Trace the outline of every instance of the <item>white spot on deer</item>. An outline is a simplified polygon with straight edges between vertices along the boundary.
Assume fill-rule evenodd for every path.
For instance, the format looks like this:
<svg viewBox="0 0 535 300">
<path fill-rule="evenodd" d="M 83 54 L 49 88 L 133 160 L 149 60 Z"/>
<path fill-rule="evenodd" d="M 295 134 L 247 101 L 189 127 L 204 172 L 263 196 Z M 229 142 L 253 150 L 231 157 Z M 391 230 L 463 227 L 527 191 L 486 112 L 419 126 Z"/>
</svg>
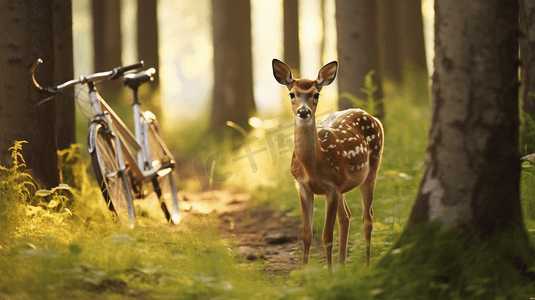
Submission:
<svg viewBox="0 0 535 300">
<path fill-rule="evenodd" d="M 344 157 L 347 156 L 347 150 L 346 152 L 344 149 L 343 154 Z"/>
<path fill-rule="evenodd" d="M 365 126 L 360 127 L 363 129 L 361 130 L 365 130 Z"/>
<path fill-rule="evenodd" d="M 366 129 L 369 129 L 370 127 L 370 125 L 368 125 L 367 124 Z"/>
<path fill-rule="evenodd" d="M 363 120 L 367 120 L 367 117 L 365 116 L 363 116 Z"/>
<path fill-rule="evenodd" d="M 345 130 L 340 131 L 344 134 L 346 134 L 348 132 Z"/>
<path fill-rule="evenodd" d="M 372 122 L 371 127 L 374 128 L 374 123 L 373 124 Z"/>
</svg>

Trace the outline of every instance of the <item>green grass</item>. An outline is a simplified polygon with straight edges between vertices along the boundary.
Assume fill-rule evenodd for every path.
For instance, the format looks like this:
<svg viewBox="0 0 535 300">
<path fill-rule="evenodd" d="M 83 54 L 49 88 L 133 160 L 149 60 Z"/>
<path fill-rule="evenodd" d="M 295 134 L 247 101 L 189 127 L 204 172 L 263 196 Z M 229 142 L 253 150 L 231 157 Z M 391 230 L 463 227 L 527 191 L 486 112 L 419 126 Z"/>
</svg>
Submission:
<svg viewBox="0 0 535 300">
<path fill-rule="evenodd" d="M 96 185 L 89 182 L 85 173 L 86 164 L 78 158 L 74 147 L 70 156 L 65 152 L 60 153 L 63 166 L 70 165 L 65 161 L 68 156 L 79 185 L 77 189 L 72 188 L 69 197 L 75 200 L 64 205 L 50 205 L 58 202 L 60 189 L 44 198 L 34 195 L 36 188 L 29 177 L 18 166 L 2 171 L 2 182 L 18 182 L 19 186 L 3 184 L 2 199 L 12 200 L 2 202 L 0 224 L 2 231 L 0 242 L 0 298 L 43 299 L 120 299 L 125 298 L 202 299 L 218 297 L 246 299 L 257 294 L 269 294 L 269 289 L 273 286 L 269 278 L 264 278 L 259 271 L 261 264 L 242 264 L 236 254 L 236 247 L 222 241 L 218 231 L 218 219 L 216 215 L 192 215 L 179 226 L 169 227 L 160 219 L 153 219 L 149 213 L 146 217 L 139 217 L 133 230 L 114 221 L 111 217 Z M 30 186 L 30 192 L 25 191 L 24 186 Z M 20 200 L 13 197 L 20 195 Z"/>
<path fill-rule="evenodd" d="M 385 149 L 379 174 L 373 206 L 375 215 L 372 239 L 372 268 L 364 268 L 364 239 L 361 221 L 362 207 L 358 188 L 346 195 L 352 214 L 348 268 L 335 268 L 331 274 L 326 268 L 323 256 L 313 256 L 308 267 L 293 271 L 288 276 L 273 278 L 262 273 L 263 263 L 246 263 L 237 255 L 236 246 L 222 239 L 218 231 L 217 215 L 192 215 L 177 227 L 168 227 L 156 213 L 148 212 L 137 218 L 133 231 L 115 222 L 108 212 L 97 185 L 87 178 L 88 159 L 80 155 L 84 146 L 59 153 L 64 179 L 72 188 L 69 192 L 59 190 L 43 198 L 33 195 L 38 188 L 21 167 L 3 168 L 0 172 L 2 182 L 0 206 L 0 299 L 121 299 L 125 298 L 158 299 L 434 299 L 488 299 L 490 295 L 524 299 L 532 287 L 499 293 L 496 286 L 506 284 L 514 287 L 522 278 L 507 275 L 510 270 L 496 262 L 490 264 L 487 256 L 462 255 L 467 249 L 463 243 L 450 245 L 447 241 L 457 233 L 444 234 L 429 230 L 429 235 L 444 236 L 440 243 L 458 250 L 448 257 L 433 252 L 428 236 L 416 237 L 394 254 L 387 254 L 399 238 L 406 223 L 418 191 L 425 156 L 430 108 L 413 104 L 405 97 L 391 96 L 383 100 L 386 108 L 385 131 Z M 219 159 L 206 170 L 211 174 L 232 174 L 224 183 L 227 187 L 250 192 L 257 206 L 267 206 L 300 220 L 299 201 L 294 181 L 289 172 L 290 156 L 287 139 L 291 142 L 293 128 L 284 120 L 277 123 L 285 129 L 272 131 L 272 126 L 257 126 L 236 150 L 233 144 L 202 135 L 206 124 L 182 132 L 176 146 L 192 157 L 201 157 L 204 163 L 210 154 L 219 153 Z M 525 161 L 522 171 L 522 202 L 525 221 L 531 240 L 535 241 L 535 168 Z M 451 257 L 459 257 L 454 264 L 475 266 L 465 272 L 451 272 L 453 280 L 431 280 L 438 270 L 420 268 L 427 260 L 442 261 L 445 269 L 452 262 Z M 320 236 L 325 213 L 323 197 L 317 197 L 314 226 L 316 237 Z M 504 239 L 476 245 L 482 249 L 492 249 L 512 239 Z M 251 151 L 264 150 L 254 155 L 254 165 L 245 157 L 247 146 Z M 406 261 L 410 254 L 420 258 L 416 262 Z M 13 157 L 20 163 L 24 163 L 16 150 Z"/>
</svg>

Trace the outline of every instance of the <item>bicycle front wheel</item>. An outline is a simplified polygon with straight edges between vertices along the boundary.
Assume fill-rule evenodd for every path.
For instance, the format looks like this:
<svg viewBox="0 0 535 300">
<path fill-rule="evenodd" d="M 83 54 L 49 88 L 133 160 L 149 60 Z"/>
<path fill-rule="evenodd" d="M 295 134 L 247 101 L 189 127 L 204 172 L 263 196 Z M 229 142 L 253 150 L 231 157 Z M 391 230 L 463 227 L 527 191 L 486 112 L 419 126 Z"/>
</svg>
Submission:
<svg viewBox="0 0 535 300">
<path fill-rule="evenodd" d="M 177 189 L 172 167 L 158 172 L 158 176 L 153 182 L 154 189 L 161 203 L 162 209 L 164 212 L 168 221 L 177 224 L 179 223 L 181 219 L 179 209 Z M 161 164 L 165 163 L 173 159 L 163 140 L 158 122 L 151 112 L 145 112 L 144 116 L 148 124 L 148 137 L 151 159 L 153 168 L 159 168 Z"/>
<path fill-rule="evenodd" d="M 109 209 L 115 213 L 122 221 L 128 220 L 129 225 L 133 225 L 134 219 L 134 212 L 132 196 L 127 176 L 125 171 L 120 169 L 119 166 L 117 146 L 111 133 L 101 124 L 92 124 L 89 131 L 88 143 L 90 146 L 91 159 L 96 178 L 100 186 L 101 191 L 107 204 Z"/>
</svg>

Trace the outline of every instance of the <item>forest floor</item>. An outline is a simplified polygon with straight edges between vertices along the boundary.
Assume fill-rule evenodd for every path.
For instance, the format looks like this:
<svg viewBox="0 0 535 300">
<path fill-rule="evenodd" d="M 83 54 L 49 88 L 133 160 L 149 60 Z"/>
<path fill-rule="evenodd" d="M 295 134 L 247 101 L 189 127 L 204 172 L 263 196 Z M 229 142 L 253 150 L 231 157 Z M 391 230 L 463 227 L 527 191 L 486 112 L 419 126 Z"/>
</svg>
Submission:
<svg viewBox="0 0 535 300">
<path fill-rule="evenodd" d="M 277 212 L 265 206 L 256 206 L 251 203 L 251 195 L 246 193 L 235 193 L 225 189 L 205 192 L 199 194 L 191 193 L 183 194 L 181 208 L 188 214 L 196 214 L 217 213 L 220 222 L 219 229 L 222 236 L 228 243 L 237 246 L 237 252 L 246 261 L 252 262 L 259 260 L 265 262 L 265 274 L 269 276 L 279 276 L 286 277 L 293 270 L 299 269 L 301 262 L 302 240 L 302 225 L 296 217 L 286 217 L 284 212 Z M 323 247 L 320 241 L 314 240 L 312 246 L 312 255 L 323 255 Z"/>
</svg>

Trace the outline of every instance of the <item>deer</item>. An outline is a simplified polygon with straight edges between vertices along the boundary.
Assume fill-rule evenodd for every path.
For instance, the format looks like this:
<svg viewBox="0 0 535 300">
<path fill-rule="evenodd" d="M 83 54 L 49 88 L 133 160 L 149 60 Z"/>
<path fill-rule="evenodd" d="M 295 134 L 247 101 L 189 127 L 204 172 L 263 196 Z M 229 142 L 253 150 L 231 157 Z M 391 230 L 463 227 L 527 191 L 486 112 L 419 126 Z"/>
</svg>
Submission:
<svg viewBox="0 0 535 300">
<path fill-rule="evenodd" d="M 303 243 L 302 262 L 304 266 L 308 263 L 311 243 L 313 236 L 314 195 L 325 195 L 325 202 L 326 211 L 322 237 L 328 267 L 331 269 L 334 228 L 337 216 L 339 225 L 339 247 L 338 264 L 345 266 L 351 213 L 344 194 L 358 186 L 361 194 L 363 209 L 362 221 L 364 229 L 365 243 L 365 267 L 370 265 L 371 236 L 373 227 L 373 216 L 372 203 L 374 195 L 377 174 L 382 158 L 384 135 L 382 123 L 362 109 L 354 108 L 336 112 L 329 115 L 316 125 L 315 115 L 322 88 L 329 85 L 335 80 L 338 69 L 338 61 L 333 61 L 325 65 L 320 69 L 316 80 L 302 79 L 294 79 L 290 68 L 284 62 L 273 58 L 272 65 L 275 80 L 288 89 L 294 118 L 294 147 L 290 170 L 296 181 L 301 206 L 303 225 L 302 237 Z"/>
</svg>

